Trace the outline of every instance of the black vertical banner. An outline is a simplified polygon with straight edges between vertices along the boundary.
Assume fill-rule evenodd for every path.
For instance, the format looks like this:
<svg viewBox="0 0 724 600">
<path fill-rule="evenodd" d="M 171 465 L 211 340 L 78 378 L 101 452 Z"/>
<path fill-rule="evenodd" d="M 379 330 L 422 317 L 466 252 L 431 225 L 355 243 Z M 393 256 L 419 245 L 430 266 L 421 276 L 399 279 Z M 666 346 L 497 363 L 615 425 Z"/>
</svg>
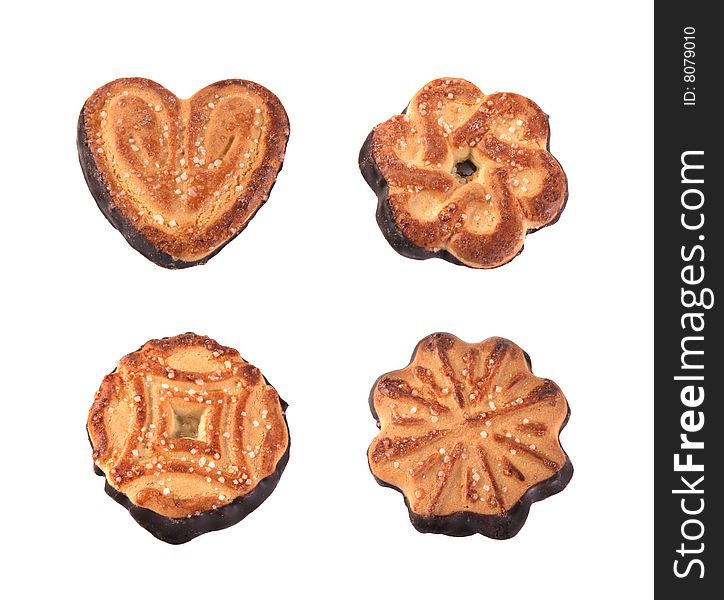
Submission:
<svg viewBox="0 0 724 600">
<path fill-rule="evenodd" d="M 724 168 L 722 153 L 722 99 L 718 92 L 722 78 L 721 49 L 724 37 L 712 7 L 717 4 L 689 0 L 681 3 L 657 3 L 655 15 L 655 360 L 655 578 L 657 597 L 724 598 L 724 556 L 721 527 L 724 439 L 722 412 L 724 381 L 724 340 L 721 335 L 721 305 L 724 300 L 719 282 L 724 268 L 724 232 L 716 221 L 724 219 L 722 208 Z"/>
</svg>

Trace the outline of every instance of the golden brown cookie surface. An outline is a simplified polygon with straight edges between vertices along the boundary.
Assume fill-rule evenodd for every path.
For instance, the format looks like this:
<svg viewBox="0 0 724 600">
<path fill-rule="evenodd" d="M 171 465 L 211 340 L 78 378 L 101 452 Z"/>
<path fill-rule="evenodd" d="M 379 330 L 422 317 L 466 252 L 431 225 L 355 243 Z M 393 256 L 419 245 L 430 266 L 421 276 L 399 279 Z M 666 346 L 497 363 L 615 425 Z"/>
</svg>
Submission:
<svg viewBox="0 0 724 600">
<path fill-rule="evenodd" d="M 275 95 L 257 83 L 236 79 L 221 81 L 206 87 L 187 99 L 180 99 L 157 83 L 140 77 L 114 80 L 98 89 L 86 102 L 81 112 L 78 127 L 78 146 L 81 164 L 90 189 L 103 213 L 135 249 L 161 266 L 172 268 L 186 267 L 205 262 L 241 231 L 268 197 L 282 164 L 289 132 L 289 124 L 284 108 Z"/>
<path fill-rule="evenodd" d="M 421 530 L 460 535 L 478 532 L 498 538 L 514 536 L 525 521 L 530 503 L 559 491 L 566 485 L 572 473 L 572 467 L 560 444 L 559 434 L 570 413 L 565 398 L 555 382 L 532 375 L 526 354 L 516 345 L 502 338 L 491 338 L 478 344 L 468 344 L 449 334 L 436 333 L 418 343 L 412 362 L 404 369 L 387 373 L 377 381 L 371 395 L 372 408 L 381 430 L 368 451 L 368 461 L 373 474 L 381 484 L 396 488 L 403 493 L 414 525 Z"/>
<path fill-rule="evenodd" d="M 511 93 L 486 94 L 465 79 L 435 79 L 417 92 L 403 114 L 395 116 L 374 128 L 360 153 L 360 169 L 379 199 L 377 218 L 383 233 L 397 251 L 412 258 L 439 257 L 475 268 L 493 268 L 510 261 L 522 250 L 526 232 L 537 230 L 556 221 L 564 207 L 567 196 L 567 182 L 563 170 L 547 149 L 549 136 L 548 118 L 534 102 L 520 95 Z"/>
<path fill-rule="evenodd" d="M 274 388 L 267 384 L 260 371 L 242 359 L 236 350 L 222 346 L 207 337 L 185 334 L 174 337 L 149 341 L 139 350 L 123 357 L 115 371 L 104 378 L 88 417 L 88 428 L 95 464 L 103 473 L 112 491 L 119 492 L 134 505 L 171 520 L 191 519 L 209 511 L 221 510 L 254 493 L 259 485 L 279 477 L 286 461 L 289 439 L 284 413 L 285 407 Z"/>
</svg>

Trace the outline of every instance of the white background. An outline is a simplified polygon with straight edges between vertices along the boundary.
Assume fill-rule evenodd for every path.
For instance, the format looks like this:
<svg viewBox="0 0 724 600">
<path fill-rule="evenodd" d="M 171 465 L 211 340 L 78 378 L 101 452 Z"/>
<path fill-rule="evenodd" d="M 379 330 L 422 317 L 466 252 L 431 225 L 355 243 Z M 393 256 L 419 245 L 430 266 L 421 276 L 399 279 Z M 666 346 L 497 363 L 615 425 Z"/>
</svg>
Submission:
<svg viewBox="0 0 724 600">
<path fill-rule="evenodd" d="M 2 426 L 3 591 L 26 597 L 65 590 L 75 597 L 214 597 L 416 598 L 504 597 L 567 598 L 650 597 L 652 585 L 653 510 L 652 501 L 652 239 L 652 3 L 508 2 L 229 2 L 157 3 L 124 1 L 86 3 L 5 3 L 2 16 L 3 116 L 2 168 Z M 509 541 L 418 534 L 410 524 L 400 494 L 376 485 L 366 465 L 366 449 L 376 431 L 366 400 L 377 375 L 406 365 L 417 340 L 434 331 L 449 331 L 470 342 L 502 334 L 531 353 L 535 373 L 556 380 L 569 399 L 573 415 L 561 439 L 577 471 L 565 492 L 535 505 L 521 534 Z M 119 358 L 151 339 L 187 331 L 210 335 L 259 366 L 290 405 L 291 460 L 275 493 L 243 523 L 174 548 L 155 539 L 104 493 L 102 479 L 93 475 L 84 424 L 96 387 Z M 257 81 L 277 93 L 290 115 L 291 133 L 286 160 L 270 199 L 242 234 L 207 265 L 176 272 L 159 268 L 131 249 L 98 211 L 81 175 L 75 147 L 77 114 L 86 98 L 100 85 L 121 76 L 148 76 L 183 97 L 220 78 L 239 77 Z M 528 237 L 525 251 L 510 264 L 494 271 L 474 271 L 438 260 L 414 261 L 395 254 L 374 223 L 375 197 L 358 172 L 357 153 L 370 128 L 400 111 L 423 84 L 438 76 L 463 76 L 487 91 L 514 91 L 530 97 L 550 115 L 551 149 L 569 175 L 570 200 L 558 224 Z"/>
</svg>

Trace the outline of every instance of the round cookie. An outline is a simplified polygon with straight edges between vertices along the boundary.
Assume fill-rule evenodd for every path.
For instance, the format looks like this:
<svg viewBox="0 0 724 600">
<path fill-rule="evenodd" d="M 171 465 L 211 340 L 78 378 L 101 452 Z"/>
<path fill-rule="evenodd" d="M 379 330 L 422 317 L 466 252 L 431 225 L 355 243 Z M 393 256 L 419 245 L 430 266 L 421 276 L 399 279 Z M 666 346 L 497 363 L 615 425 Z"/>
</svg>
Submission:
<svg viewBox="0 0 724 600">
<path fill-rule="evenodd" d="M 184 543 L 201 534 L 233 525 L 257 508 L 274 490 L 287 463 L 289 455 L 289 434 L 285 416 L 286 404 L 257 368 L 245 361 L 236 350 L 218 344 L 210 338 L 189 333 L 169 338 L 148 341 L 143 347 L 121 359 L 116 369 L 104 378 L 89 413 L 87 426 L 96 472 L 106 478 L 105 492 L 129 510 L 135 520 L 159 539 L 174 544 Z"/>
</svg>

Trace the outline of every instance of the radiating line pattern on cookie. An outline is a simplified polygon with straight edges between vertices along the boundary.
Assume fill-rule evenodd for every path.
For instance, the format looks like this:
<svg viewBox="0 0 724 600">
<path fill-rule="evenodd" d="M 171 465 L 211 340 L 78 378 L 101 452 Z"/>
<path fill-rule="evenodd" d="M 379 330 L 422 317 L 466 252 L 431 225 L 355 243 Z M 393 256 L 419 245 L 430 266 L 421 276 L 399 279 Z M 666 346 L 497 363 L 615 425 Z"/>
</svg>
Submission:
<svg viewBox="0 0 724 600">
<path fill-rule="evenodd" d="M 421 341 L 409 367 L 381 376 L 374 389 L 372 399 L 381 430 L 369 449 L 370 468 L 378 479 L 401 490 L 413 512 L 422 515 L 447 515 L 463 511 L 486 515 L 499 515 L 511 510 L 530 488 L 552 477 L 562 469 L 567 459 L 558 439 L 559 432 L 568 415 L 567 401 L 555 382 L 532 375 L 526 356 L 518 346 L 504 338 L 491 338 L 479 344 L 467 344 L 449 334 L 434 334 Z"/>
</svg>

